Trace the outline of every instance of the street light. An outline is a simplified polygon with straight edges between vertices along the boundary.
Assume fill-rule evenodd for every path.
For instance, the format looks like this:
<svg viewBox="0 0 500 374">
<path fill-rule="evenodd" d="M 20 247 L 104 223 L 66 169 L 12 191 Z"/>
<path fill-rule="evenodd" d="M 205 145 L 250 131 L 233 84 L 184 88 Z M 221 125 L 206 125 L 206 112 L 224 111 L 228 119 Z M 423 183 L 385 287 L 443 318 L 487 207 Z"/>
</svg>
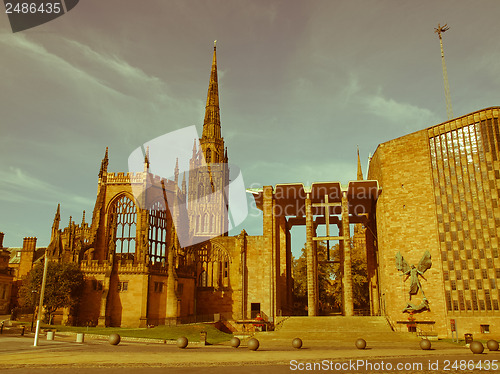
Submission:
<svg viewBox="0 0 500 374">
<path fill-rule="evenodd" d="M 33 311 L 32 316 L 31 327 L 30 331 L 33 332 L 34 318 L 36 310 L 36 304 L 35 306 L 36 298 L 36 294 L 38 294 L 38 291 L 36 290 L 32 290 L 32 299 Z"/>
<path fill-rule="evenodd" d="M 47 249 L 45 250 L 44 261 L 44 267 L 42 283 L 40 293 L 40 297 L 38 310 L 37 317 L 36 329 L 34 341 L 34 346 L 38 346 L 38 341 L 40 326 L 40 318 L 42 313 L 41 313 L 43 306 L 44 293 L 45 289 L 46 279 L 48 266 Z"/>
</svg>

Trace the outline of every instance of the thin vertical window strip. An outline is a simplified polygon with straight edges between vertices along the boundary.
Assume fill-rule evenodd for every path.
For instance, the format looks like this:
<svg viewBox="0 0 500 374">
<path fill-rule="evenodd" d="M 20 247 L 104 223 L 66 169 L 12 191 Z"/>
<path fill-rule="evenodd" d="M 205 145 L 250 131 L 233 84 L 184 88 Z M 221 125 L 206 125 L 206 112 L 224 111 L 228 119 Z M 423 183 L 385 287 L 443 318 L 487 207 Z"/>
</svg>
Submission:
<svg viewBox="0 0 500 374">
<path fill-rule="evenodd" d="M 465 249 L 472 250 L 474 258 L 478 258 L 481 253 L 484 258 L 495 257 L 492 252 L 499 250 L 489 243 L 499 244 L 495 230 L 489 228 L 497 226 L 492 212 L 498 213 L 491 200 L 497 196 L 497 191 L 489 191 L 492 184 L 484 179 L 491 179 L 494 174 L 494 170 L 488 170 L 483 146 L 488 142 L 488 148 L 493 148 L 491 138 L 493 136 L 496 152 L 498 148 L 497 126 L 499 120 L 495 118 L 496 123 L 490 122 L 488 127 L 495 127 L 485 139 L 481 139 L 481 123 L 472 123 L 446 132 L 444 125 L 430 134 L 430 152 L 437 209 L 444 215 L 443 223 L 452 222 L 452 241 L 450 248 L 446 248 L 445 242 L 441 240 L 442 251 L 459 250 L 461 259 L 466 258 Z M 463 298 L 460 302 L 449 294 L 450 299 L 447 303 L 448 309 L 458 304 L 462 310 L 469 305 L 478 310 L 476 291 L 463 293 Z M 490 295 L 492 301 L 482 300 L 484 304 L 493 306 L 498 295 Z M 492 279 L 486 284 L 493 290 L 496 285 L 496 279 Z M 439 235 L 446 237 L 446 233 L 442 231 L 444 226 L 438 222 Z M 463 224 L 455 223 L 454 217 L 465 217 Z M 472 288 L 477 285 L 464 280 L 464 289 L 466 284 Z M 449 264 L 451 273 L 455 273 L 455 267 Z M 448 205 L 450 199 L 460 203 Z M 480 281 L 478 286 L 482 289 L 485 285 Z M 471 247 L 471 239 L 478 243 Z M 474 279 L 474 271 L 468 271 L 473 275 L 469 279 Z M 445 256 L 443 251 L 442 261 L 447 261 Z M 486 261 L 481 261 L 481 266 L 486 265 Z M 451 287 L 450 281 L 444 281 Z M 469 231 L 473 237 L 468 236 Z"/>
</svg>

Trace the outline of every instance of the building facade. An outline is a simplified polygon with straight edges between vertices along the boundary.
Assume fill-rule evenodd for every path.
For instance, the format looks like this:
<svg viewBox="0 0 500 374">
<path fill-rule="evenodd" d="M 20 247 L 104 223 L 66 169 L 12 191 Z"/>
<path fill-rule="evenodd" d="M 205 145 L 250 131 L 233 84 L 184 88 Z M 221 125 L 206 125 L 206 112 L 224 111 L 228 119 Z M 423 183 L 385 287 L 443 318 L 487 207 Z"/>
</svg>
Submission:
<svg viewBox="0 0 500 374">
<path fill-rule="evenodd" d="M 259 313 L 267 320 L 274 321 L 277 316 L 290 315 L 293 309 L 292 280 L 291 228 L 295 225 L 306 225 L 308 312 L 310 316 L 318 315 L 317 240 L 338 242 L 341 255 L 344 315 L 354 316 L 351 267 L 351 225 L 354 225 L 354 247 L 366 249 L 368 289 L 371 315 L 386 315 L 393 326 L 406 329 L 409 315 L 414 316 L 418 329 L 444 337 L 451 336 L 452 328 L 486 337 L 500 326 L 500 261 L 498 256 L 500 228 L 499 186 L 500 174 L 499 107 L 489 108 L 380 144 L 371 159 L 367 181 L 363 179 L 358 155 L 358 180 L 342 185 L 338 182 L 313 183 L 309 188 L 299 184 L 280 184 L 250 191 L 263 215 L 263 236 L 248 236 L 244 230 L 237 236 L 228 236 L 228 197 L 224 192 L 229 183 L 229 159 L 221 128 L 216 51 L 214 47 L 202 136 L 193 148 L 188 180 L 175 168 L 173 181 L 150 173 L 149 153 L 144 156 L 143 171 L 132 173 L 108 172 L 109 155 L 107 148 L 99 171 L 96 203 L 89 223 L 84 212 L 79 225 L 70 218 L 67 227 L 60 229 L 60 206 L 56 210 L 50 245 L 42 251 L 36 248 L 36 238 L 25 238 L 17 266 L 18 279 L 22 278 L 44 254 L 52 261 L 78 262 L 87 280 L 82 301 L 71 317 L 73 323 L 106 326 L 142 326 L 216 319 L 241 320 L 253 318 Z M 178 235 L 187 235 L 193 244 L 182 246 Z M 327 227 L 325 236 L 315 234 L 319 224 Z M 182 234 L 179 227 L 175 222 L 183 222 Z"/>
<path fill-rule="evenodd" d="M 407 320 L 408 312 L 414 310 L 415 319 L 434 325 L 434 329 L 440 336 L 451 336 L 453 324 L 460 333 L 471 333 L 487 338 L 489 332 L 499 334 L 500 321 L 499 298 L 500 261 L 498 256 L 500 227 L 500 210 L 498 206 L 500 170 L 499 107 L 494 107 L 478 111 L 379 145 L 371 160 L 368 177 L 379 181 L 382 191 L 376 205 L 376 244 L 373 249 L 376 256 L 382 313 L 386 314 L 395 323 Z M 396 257 L 399 253 L 410 267 L 406 272 L 398 268 Z M 430 255 L 431 266 L 425 265 L 426 250 Z M 411 272 L 412 263 L 422 274 Z"/>
<path fill-rule="evenodd" d="M 184 174 L 181 182 L 178 166 L 174 169 L 174 180 L 165 179 L 151 173 L 149 155 L 146 151 L 143 172 L 115 173 L 108 171 L 109 156 L 107 148 L 100 167 L 96 201 L 90 222 L 86 221 L 85 211 L 79 224 L 70 219 L 67 227 L 60 229 L 60 207 L 57 208 L 53 224 L 50 244 L 45 252 L 50 261 L 78 262 L 87 280 L 83 296 L 78 308 L 72 316 L 65 316 L 65 322 L 83 325 L 118 326 L 142 326 L 218 319 L 239 320 L 254 317 L 259 313 L 272 322 L 275 315 L 275 293 L 287 293 L 291 305 L 291 287 L 277 290 L 276 281 L 284 276 L 275 272 L 266 243 L 276 238 L 279 227 L 270 227 L 263 236 L 248 236 L 245 231 L 234 237 L 227 236 L 228 224 L 228 200 L 226 192 L 229 181 L 228 156 L 221 130 L 216 52 L 215 44 L 202 133 L 198 148 L 195 141 L 187 182 Z M 36 238 L 26 238 L 18 265 L 19 277 L 25 276 L 40 256 L 36 248 Z M 187 235 L 191 245 L 181 247 L 178 235 Z M 287 265 L 290 269 L 291 252 L 289 247 Z M 279 302 L 279 308 L 288 308 L 288 304 Z M 285 286 L 290 284 L 291 271 L 287 270 L 288 282 Z"/>
<path fill-rule="evenodd" d="M 11 302 L 11 298 L 13 283 L 14 278 L 12 269 L 9 267 L 10 253 L 7 249 L 4 249 L 3 245 L 4 233 L 0 231 L 0 314 L 6 314 L 10 313 Z"/>
</svg>

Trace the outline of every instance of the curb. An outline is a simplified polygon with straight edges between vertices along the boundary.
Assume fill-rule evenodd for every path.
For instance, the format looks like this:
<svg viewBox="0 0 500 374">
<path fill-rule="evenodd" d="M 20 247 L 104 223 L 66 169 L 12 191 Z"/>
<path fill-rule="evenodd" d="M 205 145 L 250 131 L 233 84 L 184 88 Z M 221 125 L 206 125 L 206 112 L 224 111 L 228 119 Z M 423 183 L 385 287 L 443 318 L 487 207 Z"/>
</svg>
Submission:
<svg viewBox="0 0 500 374">
<path fill-rule="evenodd" d="M 178 341 L 167 339 L 169 340 L 163 339 L 147 338 L 125 337 L 121 336 L 121 342 L 138 342 L 142 343 L 165 344 L 170 344 L 174 345 Z M 89 339 L 108 340 L 109 335 L 90 334 L 83 332 L 85 337 Z M 55 335 L 70 336 L 76 336 L 77 332 L 61 332 L 57 331 Z M 193 342 L 189 341 L 189 345 L 196 345 L 205 346 L 205 344 L 201 342 Z"/>
</svg>

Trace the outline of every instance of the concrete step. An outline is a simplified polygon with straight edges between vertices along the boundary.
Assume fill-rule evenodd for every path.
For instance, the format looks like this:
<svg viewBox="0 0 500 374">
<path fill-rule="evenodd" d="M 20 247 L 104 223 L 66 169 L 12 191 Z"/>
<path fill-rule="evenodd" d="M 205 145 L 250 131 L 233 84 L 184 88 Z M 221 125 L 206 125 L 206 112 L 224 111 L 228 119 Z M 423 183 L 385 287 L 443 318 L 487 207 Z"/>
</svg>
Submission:
<svg viewBox="0 0 500 374">
<path fill-rule="evenodd" d="M 277 327 L 276 331 L 266 332 L 260 332 L 255 334 L 256 338 L 263 341 L 272 341 L 276 342 L 281 341 L 290 341 L 298 337 L 307 341 L 342 342 L 352 344 L 356 339 L 361 338 L 371 342 L 383 342 L 406 341 L 419 339 L 412 334 L 393 332 L 385 317 L 365 317 L 321 316 L 319 317 L 284 317 L 280 320 L 277 320 Z"/>
<path fill-rule="evenodd" d="M 322 317 L 292 317 L 284 318 L 282 323 L 278 322 L 278 329 L 282 331 L 306 331 L 329 332 L 345 332 L 360 331 L 383 332 L 390 332 L 392 331 L 387 321 L 384 317 L 365 317 L 361 316 L 357 317 L 329 316 Z"/>
</svg>

